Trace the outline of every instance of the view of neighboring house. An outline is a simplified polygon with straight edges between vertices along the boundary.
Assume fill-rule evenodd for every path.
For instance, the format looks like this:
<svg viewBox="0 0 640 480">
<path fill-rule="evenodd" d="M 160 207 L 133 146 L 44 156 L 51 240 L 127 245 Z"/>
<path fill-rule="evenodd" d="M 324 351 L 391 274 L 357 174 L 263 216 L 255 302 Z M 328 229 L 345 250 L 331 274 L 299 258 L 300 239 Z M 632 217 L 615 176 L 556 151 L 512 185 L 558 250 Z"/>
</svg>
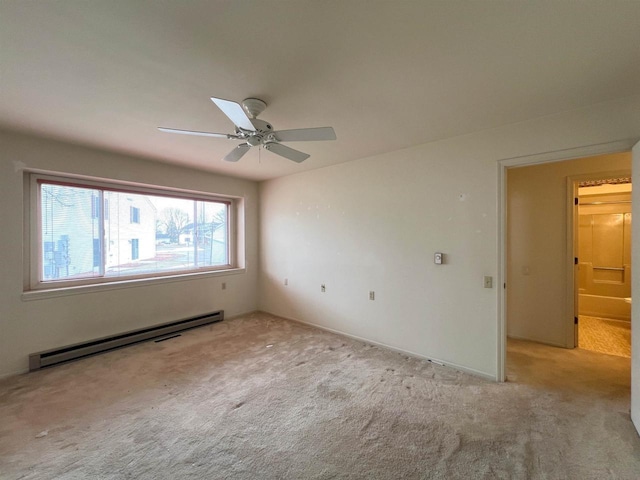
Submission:
<svg viewBox="0 0 640 480">
<path fill-rule="evenodd" d="M 40 223 L 42 234 L 42 271 L 40 275 L 43 281 L 80 279 L 93 277 L 135 275 L 225 265 L 229 263 L 227 217 L 228 203 L 213 201 L 197 201 L 78 186 L 42 181 L 40 185 Z M 158 233 L 164 230 L 165 240 L 158 242 Z M 195 214 L 197 222 L 192 221 Z"/>
<path fill-rule="evenodd" d="M 41 184 L 40 219 L 42 230 L 42 240 L 43 270 L 41 274 L 44 280 L 79 278 L 108 275 L 118 275 L 138 259 L 155 257 L 156 209 L 146 196 L 110 191 L 105 191 L 55 184 Z"/>
<path fill-rule="evenodd" d="M 130 263 L 138 260 L 154 258 L 156 254 L 156 226 L 157 212 L 154 206 L 146 195 L 131 194 L 119 192 L 104 191 L 104 211 L 106 256 L 105 261 L 107 274 L 113 273 L 117 274 L 122 269 L 136 265 Z"/>
</svg>

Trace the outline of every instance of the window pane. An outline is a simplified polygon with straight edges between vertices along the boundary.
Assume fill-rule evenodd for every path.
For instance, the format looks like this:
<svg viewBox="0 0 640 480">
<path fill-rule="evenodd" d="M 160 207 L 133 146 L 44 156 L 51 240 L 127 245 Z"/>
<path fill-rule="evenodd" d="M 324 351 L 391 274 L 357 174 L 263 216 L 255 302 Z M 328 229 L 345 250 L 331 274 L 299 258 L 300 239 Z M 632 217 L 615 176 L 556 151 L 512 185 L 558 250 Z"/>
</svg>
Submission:
<svg viewBox="0 0 640 480">
<path fill-rule="evenodd" d="M 154 258 L 156 254 L 155 235 L 157 214 L 154 206 L 147 195 L 124 192 L 104 191 L 105 204 L 109 206 L 109 215 L 104 217 L 105 245 L 106 254 L 105 276 L 136 275 L 155 272 L 155 267 L 148 260 Z"/>
<path fill-rule="evenodd" d="M 165 197 L 152 197 L 153 202 L 159 212 L 156 235 L 157 251 L 157 269 L 164 271 L 170 270 L 191 269 L 196 268 L 196 263 L 194 251 L 194 237 L 193 222 L 194 200 L 177 199 Z"/>
<path fill-rule="evenodd" d="M 96 213 L 96 205 L 99 205 L 100 190 L 49 184 L 44 184 L 40 188 L 41 209 L 40 222 L 42 262 L 40 273 L 42 280 L 54 280 L 92 277 L 100 275 L 100 236 L 99 219 Z"/>
<path fill-rule="evenodd" d="M 225 265 L 229 263 L 228 258 L 227 223 L 227 208 L 226 204 L 210 202 L 197 202 L 197 210 L 199 219 L 197 223 L 198 233 L 198 264 L 201 266 L 206 266 Z"/>
<path fill-rule="evenodd" d="M 42 280 L 69 279 L 99 276 L 116 277 L 176 272 L 229 265 L 228 240 L 228 203 L 207 201 L 51 184 L 41 182 L 42 213 L 42 248 L 43 255 Z"/>
</svg>

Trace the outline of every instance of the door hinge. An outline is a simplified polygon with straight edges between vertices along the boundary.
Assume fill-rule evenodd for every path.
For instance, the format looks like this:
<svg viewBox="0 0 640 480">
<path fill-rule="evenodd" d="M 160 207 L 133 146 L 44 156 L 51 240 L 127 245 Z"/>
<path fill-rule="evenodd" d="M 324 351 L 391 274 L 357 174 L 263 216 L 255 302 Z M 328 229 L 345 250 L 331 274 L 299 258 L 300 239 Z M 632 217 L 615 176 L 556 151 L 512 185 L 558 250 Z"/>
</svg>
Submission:
<svg viewBox="0 0 640 480">
<path fill-rule="evenodd" d="M 574 257 L 574 265 L 578 265 L 578 257 Z"/>
<path fill-rule="evenodd" d="M 579 205 L 579 200 L 576 196 L 574 199 L 574 205 Z"/>
<path fill-rule="evenodd" d="M 577 325 L 578 325 L 578 317 L 574 317 L 574 324 Z"/>
</svg>

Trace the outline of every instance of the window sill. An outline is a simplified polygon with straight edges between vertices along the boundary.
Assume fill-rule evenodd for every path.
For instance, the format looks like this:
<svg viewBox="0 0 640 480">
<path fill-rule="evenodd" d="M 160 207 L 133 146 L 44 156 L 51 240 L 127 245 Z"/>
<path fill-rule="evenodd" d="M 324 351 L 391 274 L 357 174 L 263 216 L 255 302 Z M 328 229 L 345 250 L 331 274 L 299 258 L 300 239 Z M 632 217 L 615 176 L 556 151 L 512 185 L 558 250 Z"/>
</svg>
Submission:
<svg viewBox="0 0 640 480">
<path fill-rule="evenodd" d="M 233 275 L 246 273 L 246 268 L 231 268 L 231 269 L 200 272 L 182 274 L 150 278 L 123 280 L 97 284 L 72 286 L 24 291 L 21 296 L 22 301 L 29 301 L 81 294 L 101 292 L 105 291 L 131 288 L 169 283 L 197 280 L 202 278 Z"/>
</svg>

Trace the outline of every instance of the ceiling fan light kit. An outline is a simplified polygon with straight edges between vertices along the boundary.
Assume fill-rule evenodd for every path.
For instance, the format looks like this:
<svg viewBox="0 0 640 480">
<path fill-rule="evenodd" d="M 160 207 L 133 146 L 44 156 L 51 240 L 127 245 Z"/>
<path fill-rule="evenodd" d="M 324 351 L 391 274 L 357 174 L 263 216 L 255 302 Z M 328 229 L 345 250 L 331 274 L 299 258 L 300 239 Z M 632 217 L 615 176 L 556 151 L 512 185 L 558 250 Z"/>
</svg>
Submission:
<svg viewBox="0 0 640 480">
<path fill-rule="evenodd" d="M 246 98 L 241 105 L 235 102 L 215 97 L 210 98 L 235 125 L 235 134 L 228 134 L 185 130 L 163 127 L 157 127 L 161 132 L 230 139 L 244 141 L 223 158 L 230 162 L 236 162 L 249 151 L 250 147 L 263 146 L 266 150 L 298 163 L 307 159 L 310 155 L 281 144 L 280 142 L 301 141 L 315 141 L 336 140 L 335 132 L 332 127 L 322 127 L 275 131 L 270 123 L 257 118 L 268 106 L 265 102 L 256 98 Z"/>
</svg>

